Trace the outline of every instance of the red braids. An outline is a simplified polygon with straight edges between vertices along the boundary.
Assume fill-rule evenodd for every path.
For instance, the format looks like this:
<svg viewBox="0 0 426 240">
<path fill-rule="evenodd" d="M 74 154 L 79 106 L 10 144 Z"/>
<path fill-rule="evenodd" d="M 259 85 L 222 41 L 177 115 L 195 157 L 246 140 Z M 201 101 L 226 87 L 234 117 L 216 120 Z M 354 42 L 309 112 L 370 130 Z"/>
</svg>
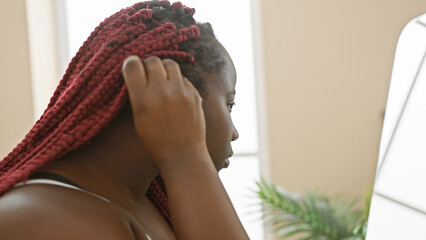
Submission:
<svg viewBox="0 0 426 240">
<path fill-rule="evenodd" d="M 155 2 L 141 2 L 120 11 L 103 21 L 91 34 L 72 60 L 51 99 L 46 110 L 22 141 L 0 163 L 0 195 L 19 182 L 26 180 L 31 173 L 50 162 L 54 161 L 85 143 L 96 135 L 114 119 L 128 100 L 127 91 L 122 78 L 121 66 L 125 58 L 131 55 L 138 55 L 142 60 L 153 55 L 175 59 L 180 62 L 194 62 L 194 58 L 189 52 L 179 51 L 179 44 L 191 39 L 197 39 L 200 34 L 200 29 L 195 25 L 178 29 L 173 23 L 165 22 L 159 25 L 152 12 L 147 6 Z M 161 178 L 157 178 L 150 187 L 148 195 L 157 205 L 167 219 L 170 220 L 166 194 Z M 174 12 L 182 9 L 188 17 L 194 15 L 194 10 L 184 6 L 179 2 L 172 5 L 167 1 L 156 1 L 154 5 L 171 8 Z"/>
</svg>

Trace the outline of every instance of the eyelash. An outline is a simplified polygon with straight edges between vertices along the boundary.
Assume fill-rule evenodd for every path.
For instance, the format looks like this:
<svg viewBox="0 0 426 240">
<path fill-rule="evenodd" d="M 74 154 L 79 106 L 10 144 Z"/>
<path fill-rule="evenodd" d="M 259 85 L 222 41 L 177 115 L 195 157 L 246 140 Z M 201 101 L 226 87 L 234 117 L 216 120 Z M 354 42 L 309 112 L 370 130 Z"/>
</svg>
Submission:
<svg viewBox="0 0 426 240">
<path fill-rule="evenodd" d="M 228 107 L 230 112 L 232 112 L 233 107 L 237 104 L 233 101 L 230 102 L 228 102 Z"/>
</svg>

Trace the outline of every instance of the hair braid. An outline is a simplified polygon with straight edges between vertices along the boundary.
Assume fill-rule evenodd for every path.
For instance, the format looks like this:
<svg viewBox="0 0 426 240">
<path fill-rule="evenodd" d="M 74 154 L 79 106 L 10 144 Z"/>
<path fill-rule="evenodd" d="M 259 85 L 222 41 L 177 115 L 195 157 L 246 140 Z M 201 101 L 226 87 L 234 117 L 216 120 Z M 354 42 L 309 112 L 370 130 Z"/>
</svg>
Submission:
<svg viewBox="0 0 426 240">
<path fill-rule="evenodd" d="M 0 196 L 19 181 L 26 181 L 29 175 L 41 167 L 60 158 L 88 141 L 96 135 L 114 119 L 128 102 L 127 90 L 122 77 L 121 66 L 126 57 L 133 55 L 137 55 L 142 59 L 155 55 L 164 58 L 171 58 L 179 62 L 183 73 L 203 95 L 204 91 L 200 71 L 214 71 L 223 66 L 224 62 L 220 50 L 212 43 L 216 40 L 210 24 L 196 23 L 192 16 L 195 12 L 194 8 L 189 8 L 178 2 L 171 4 L 167 1 L 145 1 L 121 10 L 107 18 L 96 27 L 74 56 L 43 114 L 24 138 L 0 163 Z M 169 222 L 171 221 L 167 198 L 163 181 L 159 176 L 152 183 L 147 194 L 154 202 Z"/>
<path fill-rule="evenodd" d="M 71 62 L 70 65 L 65 74 L 53 96 L 48 107 L 43 115 L 30 132 L 28 137 L 26 137 L 22 143 L 18 147 L 17 151 L 14 151 L 2 161 L 0 163 L 0 169 L 3 171 L 7 171 L 10 167 L 8 165 L 4 166 L 3 164 L 9 164 L 14 162 L 8 159 L 21 160 L 15 157 L 18 152 L 27 153 L 33 149 L 32 146 L 38 145 L 36 141 L 43 136 L 47 137 L 46 135 L 50 129 L 61 121 L 79 102 L 79 98 L 83 97 L 85 92 L 89 92 L 96 83 L 96 81 L 92 81 L 85 86 L 85 89 L 81 89 L 80 85 L 84 85 L 90 78 L 89 74 L 97 69 L 107 58 L 102 56 L 105 52 L 105 48 L 97 54 L 100 54 L 91 61 L 93 62 L 81 62 L 82 58 L 80 56 L 85 45 L 90 45 L 91 37 L 98 35 L 93 33 L 92 34 Z M 73 65 L 80 66 L 86 66 L 86 68 L 82 68 L 71 74 L 72 68 Z M 72 82 L 78 85 L 67 89 L 66 88 Z M 107 53 L 113 51 L 110 46 L 106 46 L 110 49 L 106 49 Z M 93 51 L 96 53 L 99 48 L 94 48 Z M 30 143 L 34 143 L 28 147 L 30 148 L 25 149 Z M 48 122 L 44 124 L 44 120 L 49 120 Z M 93 52 L 90 52 L 89 55 L 93 55 Z M 59 97 L 62 93 L 62 97 L 60 100 Z M 116 24 L 117 19 L 113 21 Z M 86 75 L 84 76 L 76 76 L 78 75 Z M 73 98 L 73 101 L 69 100 Z M 30 141 L 24 141 L 28 139 Z M 43 126 L 42 128 L 38 126 Z"/>
<path fill-rule="evenodd" d="M 12 151 L 12 152 L 5 157 L 0 163 L 0 174 L 9 170 L 8 165 L 15 160 L 20 160 L 15 158 L 19 155 L 24 155 L 33 149 L 33 146 L 37 145 L 37 141 L 41 138 L 46 135 L 47 131 L 59 121 L 62 119 L 55 117 L 50 110 L 52 108 L 62 92 L 63 92 L 66 86 L 71 74 L 75 70 L 77 63 L 81 58 L 83 54 L 87 51 L 89 43 L 94 39 L 99 31 L 113 19 L 122 14 L 126 10 L 123 9 L 106 19 L 97 27 L 95 29 L 88 38 L 83 44 L 80 48 L 75 56 L 71 61 L 63 77 L 53 95 L 50 100 L 49 104 L 41 117 L 35 124 L 28 134 L 24 138 Z"/>
</svg>

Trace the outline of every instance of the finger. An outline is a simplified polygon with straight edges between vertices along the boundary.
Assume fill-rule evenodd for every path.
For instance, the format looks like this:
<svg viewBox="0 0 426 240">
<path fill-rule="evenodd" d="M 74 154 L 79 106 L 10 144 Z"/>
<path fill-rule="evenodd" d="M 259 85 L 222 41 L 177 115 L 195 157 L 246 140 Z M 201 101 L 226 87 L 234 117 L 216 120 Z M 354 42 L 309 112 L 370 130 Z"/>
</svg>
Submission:
<svg viewBox="0 0 426 240">
<path fill-rule="evenodd" d="M 183 77 L 183 78 L 185 85 L 189 91 L 193 93 L 196 97 L 202 99 L 200 94 L 199 93 L 199 92 L 191 82 L 185 77 Z"/>
<path fill-rule="evenodd" d="M 198 92 L 198 91 L 195 87 L 187 78 L 183 76 L 183 78 L 185 86 L 186 86 L 192 90 L 194 90 Z"/>
<path fill-rule="evenodd" d="M 167 74 L 162 61 L 161 60 L 161 59 L 155 56 L 152 56 L 144 60 L 144 66 L 146 71 L 146 75 L 149 83 L 155 84 L 162 83 L 167 80 Z"/>
<path fill-rule="evenodd" d="M 127 88 L 129 96 L 131 102 L 135 102 L 135 101 L 140 95 L 140 91 L 147 87 L 147 80 L 144 68 L 138 56 L 129 56 L 124 62 L 122 68 L 123 75 Z"/>
<path fill-rule="evenodd" d="M 178 83 L 183 84 L 183 81 L 179 65 L 174 61 L 170 59 L 164 59 L 163 62 L 165 69 L 167 73 L 167 78 L 169 81 L 173 81 Z"/>
<path fill-rule="evenodd" d="M 182 79 L 185 86 L 188 86 L 188 84 L 191 84 L 189 80 L 184 76 L 182 74 Z"/>
</svg>

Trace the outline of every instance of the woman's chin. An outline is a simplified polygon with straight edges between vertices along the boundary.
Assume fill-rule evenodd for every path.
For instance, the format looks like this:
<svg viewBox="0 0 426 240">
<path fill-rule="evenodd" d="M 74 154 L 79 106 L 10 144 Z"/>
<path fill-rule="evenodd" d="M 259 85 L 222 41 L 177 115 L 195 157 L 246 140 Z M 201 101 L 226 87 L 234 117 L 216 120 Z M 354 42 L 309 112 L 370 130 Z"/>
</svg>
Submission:
<svg viewBox="0 0 426 240">
<path fill-rule="evenodd" d="M 223 166 L 223 168 L 229 168 L 227 167 L 231 164 L 230 163 L 229 159 L 225 159 Z"/>
<path fill-rule="evenodd" d="M 215 163 L 215 168 L 216 168 L 218 172 L 225 168 L 229 168 L 227 167 L 231 164 L 230 163 L 229 159 L 225 159 L 220 165 L 216 165 Z"/>
</svg>

